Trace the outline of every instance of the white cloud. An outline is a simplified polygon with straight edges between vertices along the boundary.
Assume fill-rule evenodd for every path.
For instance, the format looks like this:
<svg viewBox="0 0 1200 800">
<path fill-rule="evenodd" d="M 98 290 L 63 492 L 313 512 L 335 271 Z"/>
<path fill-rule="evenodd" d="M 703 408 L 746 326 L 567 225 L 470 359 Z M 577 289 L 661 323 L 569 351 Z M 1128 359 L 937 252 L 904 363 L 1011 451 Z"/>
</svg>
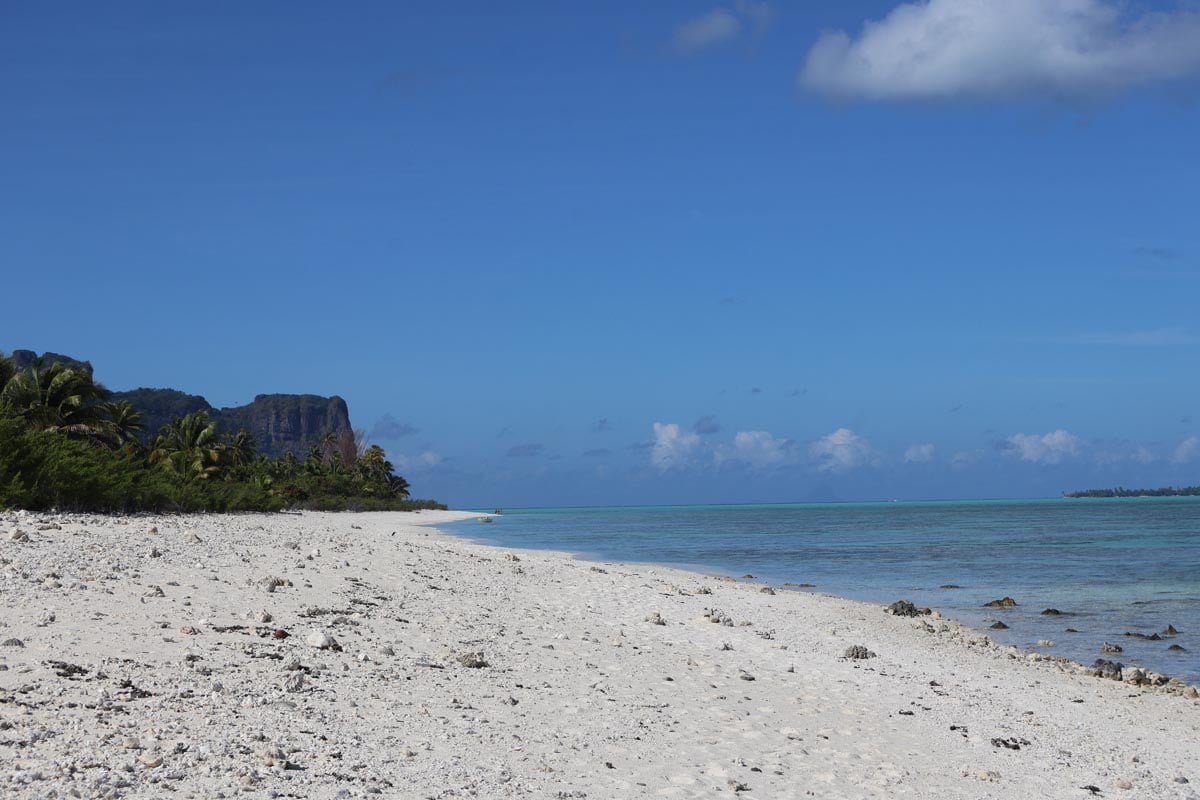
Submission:
<svg viewBox="0 0 1200 800">
<path fill-rule="evenodd" d="M 736 433 L 732 446 L 718 448 L 715 454 L 715 460 L 718 465 L 726 461 L 735 461 L 744 463 L 759 469 L 786 464 L 794 460 L 794 444 L 791 440 L 777 438 L 765 431 L 745 431 Z"/>
<path fill-rule="evenodd" d="M 818 471 L 838 473 L 846 472 L 874 462 L 878 458 L 867 440 L 846 428 L 839 428 L 832 433 L 812 443 L 808 452 L 816 460 Z"/>
<path fill-rule="evenodd" d="M 1092 99 L 1140 85 L 1184 78 L 1200 72 L 1200 13 L 1190 11 L 1127 13 L 1128 5 L 1120 0 L 920 0 L 899 5 L 880 21 L 867 21 L 857 39 L 841 31 L 825 32 L 810 50 L 798 78 L 804 88 L 838 98 L 905 101 L 1003 99 L 1021 97 Z"/>
<path fill-rule="evenodd" d="M 651 453 L 651 461 L 660 470 L 664 471 L 687 465 L 700 445 L 700 437 L 695 433 L 683 431 L 678 424 L 673 423 L 667 424 L 657 422 L 653 423 L 654 441 Z"/>
<path fill-rule="evenodd" d="M 922 444 L 914 444 L 907 449 L 904 455 L 904 461 L 907 463 L 927 463 L 933 459 L 936 447 L 932 444 L 928 443 Z"/>
<path fill-rule="evenodd" d="M 1016 434 L 1007 438 L 1008 449 L 1006 452 L 1028 462 L 1047 464 L 1057 464 L 1068 458 L 1077 456 L 1083 443 L 1080 438 L 1064 430 L 1060 429 L 1043 435 Z"/>
<path fill-rule="evenodd" d="M 1192 436 L 1183 441 L 1173 452 L 1170 459 L 1173 464 L 1183 464 L 1191 462 L 1200 456 L 1200 437 Z"/>
<path fill-rule="evenodd" d="M 698 50 L 733 39 L 738 35 L 741 29 L 741 23 L 737 17 L 724 9 L 715 9 L 701 16 L 680 24 L 675 30 L 673 38 L 674 45 L 679 51 L 690 52 Z"/>
<path fill-rule="evenodd" d="M 392 457 L 395 466 L 399 472 L 415 472 L 430 469 L 438 466 L 443 462 L 443 457 L 435 452 L 428 450 L 412 456 L 401 454 Z"/>
</svg>

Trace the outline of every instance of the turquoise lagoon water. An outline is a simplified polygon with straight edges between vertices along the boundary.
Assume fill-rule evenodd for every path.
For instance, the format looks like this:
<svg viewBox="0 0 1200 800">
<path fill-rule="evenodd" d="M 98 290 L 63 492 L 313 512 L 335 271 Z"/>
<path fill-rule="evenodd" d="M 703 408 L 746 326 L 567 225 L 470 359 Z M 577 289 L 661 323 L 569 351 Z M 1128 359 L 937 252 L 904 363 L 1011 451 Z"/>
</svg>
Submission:
<svg viewBox="0 0 1200 800">
<path fill-rule="evenodd" d="M 997 641 L 1026 648 L 1045 638 L 1056 643 L 1044 651 L 1091 663 L 1105 641 L 1122 645 L 1124 654 L 1108 657 L 1162 671 L 1192 682 L 1200 682 L 1200 498 L 1144 498 L 1138 499 L 946 502 L 898 502 L 772 505 L 510 509 L 488 526 L 472 521 L 445 526 L 446 531 L 502 546 L 565 550 L 590 559 L 658 563 L 739 577 L 748 573 L 778 586 L 785 582 L 817 584 L 817 591 L 882 603 L 907 598 L 982 629 L 1001 618 L 1010 629 L 987 632 Z M 1155 642 L 1126 636 L 1126 632 L 1154 634 L 1170 625 L 1181 634 Z M 983 603 L 1008 595 L 1020 605 L 1010 610 L 984 609 Z M 1064 616 L 1041 616 L 1045 608 L 1058 608 Z M 1187 652 L 1169 651 L 1171 644 L 1181 645 Z M 961 589 L 939 589 L 949 583 Z"/>
</svg>

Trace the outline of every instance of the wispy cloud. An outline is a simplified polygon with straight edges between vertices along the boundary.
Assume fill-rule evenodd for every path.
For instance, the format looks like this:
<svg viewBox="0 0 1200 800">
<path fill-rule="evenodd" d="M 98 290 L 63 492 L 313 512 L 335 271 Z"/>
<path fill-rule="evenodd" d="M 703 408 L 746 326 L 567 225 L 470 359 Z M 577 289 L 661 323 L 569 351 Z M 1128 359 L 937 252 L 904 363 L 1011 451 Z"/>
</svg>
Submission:
<svg viewBox="0 0 1200 800">
<path fill-rule="evenodd" d="M 904 455 L 904 462 L 912 464 L 920 464 L 927 463 L 933 459 L 936 449 L 934 445 L 929 443 L 911 445 L 906 451 Z"/>
<path fill-rule="evenodd" d="M 1144 445 L 1126 445 L 1124 449 L 1109 449 L 1096 452 L 1094 456 L 1097 465 L 1105 466 L 1130 462 L 1143 465 L 1149 464 L 1158 460 L 1158 456 L 1148 447 Z"/>
<path fill-rule="evenodd" d="M 1064 343 L 1086 345 L 1133 346 L 1167 346 L 1188 345 L 1200 343 L 1200 338 L 1180 328 L 1161 328 L 1149 330 L 1116 332 L 1097 332 L 1074 335 L 1058 340 Z"/>
<path fill-rule="evenodd" d="M 718 8 L 680 24 L 676 27 L 672 40 L 674 47 L 681 52 L 695 52 L 736 38 L 742 27 L 740 20 L 729 11 Z"/>
<path fill-rule="evenodd" d="M 1011 436 L 1006 440 L 1004 452 L 1026 462 L 1045 464 L 1057 464 L 1067 459 L 1077 457 L 1083 445 L 1083 440 L 1065 430 L 1060 429 L 1043 435 L 1035 435 L 1018 433 Z"/>
<path fill-rule="evenodd" d="M 1177 259 L 1179 255 L 1178 251 L 1170 248 L 1158 246 L 1141 246 L 1135 249 L 1138 255 L 1157 260 L 1164 261 L 1171 261 Z"/>
<path fill-rule="evenodd" d="M 909 101 L 998 100 L 1021 98 L 1093 100 L 1135 87 L 1194 76 L 1200 71 L 1200 14 L 1190 11 L 1130 13 L 1129 4 L 1116 0 L 926 0 L 901 4 L 879 21 L 867 21 L 857 38 L 842 31 L 825 32 L 810 50 L 798 80 L 803 88 L 839 99 Z"/>
<path fill-rule="evenodd" d="M 606 448 L 598 448 L 596 449 L 592 449 L 585 451 L 582 455 L 586 458 L 607 458 L 612 452 Z"/>
<path fill-rule="evenodd" d="M 612 429 L 610 422 L 607 418 L 602 418 L 597 420 L 592 427 L 593 432 L 602 433 L 610 432 Z"/>
<path fill-rule="evenodd" d="M 507 450 L 506 457 L 521 458 L 534 457 L 539 455 L 544 451 L 544 446 L 539 443 L 526 443 L 512 446 Z"/>
<path fill-rule="evenodd" d="M 974 450 L 965 450 L 956 452 L 951 459 L 951 466 L 955 469 L 965 469 L 979 462 L 984 455 L 984 451 L 979 448 Z"/>
<path fill-rule="evenodd" d="M 678 424 L 672 423 L 667 424 L 657 422 L 653 423 L 654 439 L 651 455 L 651 463 L 661 471 L 665 471 L 686 466 L 691 463 L 693 457 L 700 447 L 700 439 L 697 434 L 683 431 Z"/>
<path fill-rule="evenodd" d="M 753 35 L 762 35 L 771 24 L 773 17 L 772 7 L 766 2 L 756 2 L 752 0 L 736 0 L 730 8 L 718 7 L 682 23 L 675 28 L 671 45 L 676 52 L 692 53 L 731 42 L 741 35 L 747 23 Z"/>
<path fill-rule="evenodd" d="M 418 433 L 419 429 L 407 423 L 403 423 L 397 420 L 390 414 L 385 414 L 377 421 L 368 435 L 370 439 L 381 441 L 394 441 Z"/>
<path fill-rule="evenodd" d="M 696 420 L 692 429 L 694 433 L 701 435 L 709 435 L 714 434 L 720 431 L 721 427 L 716 417 L 712 415 L 705 415 Z"/>
<path fill-rule="evenodd" d="M 429 470 L 443 464 L 444 457 L 430 449 L 414 455 L 397 454 L 389 456 L 395 467 L 401 472 L 417 472 Z"/>
<path fill-rule="evenodd" d="M 866 439 L 846 428 L 840 428 L 810 444 L 809 453 L 816 463 L 816 467 L 819 471 L 837 473 L 847 472 L 876 462 L 878 457 Z"/>
</svg>

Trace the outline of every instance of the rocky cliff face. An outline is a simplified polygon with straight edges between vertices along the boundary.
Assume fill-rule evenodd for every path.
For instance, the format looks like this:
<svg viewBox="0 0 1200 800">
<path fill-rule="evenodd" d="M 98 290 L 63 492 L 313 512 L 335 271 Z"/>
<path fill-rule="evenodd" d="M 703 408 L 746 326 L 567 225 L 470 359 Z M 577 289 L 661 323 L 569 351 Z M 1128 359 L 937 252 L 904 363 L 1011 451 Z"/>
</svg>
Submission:
<svg viewBox="0 0 1200 800">
<path fill-rule="evenodd" d="M 327 397 L 314 395 L 260 394 L 248 405 L 216 409 L 203 396 L 188 394 L 174 389 L 140 388 L 128 391 L 110 392 L 112 401 L 127 400 L 144 415 L 144 441 L 152 441 L 163 426 L 191 412 L 204 411 L 216 422 L 220 431 L 232 434 L 244 429 L 253 434 L 259 453 L 275 457 L 291 452 L 301 458 L 328 433 L 338 434 L 352 429 L 346 402 L 339 396 Z M 88 362 L 49 352 L 40 356 L 46 364 L 57 361 L 92 373 L 92 365 Z M 40 357 L 35 351 L 17 350 L 11 355 L 18 369 L 26 369 Z"/>
<path fill-rule="evenodd" d="M 290 452 L 302 457 L 328 433 L 340 434 L 351 429 L 347 404 L 340 396 L 326 397 L 311 395 L 270 394 L 257 396 L 253 402 L 244 406 L 222 409 L 215 414 L 219 427 L 225 431 L 247 430 L 253 433 L 260 453 L 277 456 Z"/>
<path fill-rule="evenodd" d="M 62 363 L 64 366 L 74 368 L 86 372 L 87 375 L 92 376 L 93 368 L 90 362 L 78 360 L 64 355 L 48 352 L 40 355 L 34 351 L 26 350 L 14 350 L 10 356 L 18 370 L 23 370 L 33 365 L 40 358 L 46 366 L 56 362 Z"/>
</svg>

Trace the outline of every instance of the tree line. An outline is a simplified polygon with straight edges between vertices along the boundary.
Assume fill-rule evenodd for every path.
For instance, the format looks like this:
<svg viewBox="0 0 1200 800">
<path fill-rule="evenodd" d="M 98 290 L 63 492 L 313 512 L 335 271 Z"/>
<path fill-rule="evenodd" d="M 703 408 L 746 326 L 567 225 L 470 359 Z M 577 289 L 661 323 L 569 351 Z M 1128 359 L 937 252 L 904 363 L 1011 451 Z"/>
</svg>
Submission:
<svg viewBox="0 0 1200 800">
<path fill-rule="evenodd" d="M 1117 487 L 1109 489 L 1090 489 L 1071 492 L 1063 495 L 1068 498 L 1117 498 L 1140 497 L 1171 497 L 1200 496 L 1200 486 L 1186 486 L 1182 487 L 1163 487 L 1155 489 L 1129 489 L 1122 487 Z"/>
<path fill-rule="evenodd" d="M 11 359 L 0 353 L 0 507 L 108 512 L 165 511 L 270 511 L 292 508 L 331 510 L 409 510 L 446 507 L 433 501 L 411 499 L 409 482 L 397 474 L 380 446 L 367 444 L 359 432 L 329 433 L 302 458 L 290 453 L 275 459 L 258 453 L 250 432 L 222 433 L 204 411 L 187 414 L 164 426 L 145 444 L 143 414 L 128 401 L 111 401 L 109 392 L 86 371 L 65 363 L 39 361 L 19 370 Z"/>
</svg>

